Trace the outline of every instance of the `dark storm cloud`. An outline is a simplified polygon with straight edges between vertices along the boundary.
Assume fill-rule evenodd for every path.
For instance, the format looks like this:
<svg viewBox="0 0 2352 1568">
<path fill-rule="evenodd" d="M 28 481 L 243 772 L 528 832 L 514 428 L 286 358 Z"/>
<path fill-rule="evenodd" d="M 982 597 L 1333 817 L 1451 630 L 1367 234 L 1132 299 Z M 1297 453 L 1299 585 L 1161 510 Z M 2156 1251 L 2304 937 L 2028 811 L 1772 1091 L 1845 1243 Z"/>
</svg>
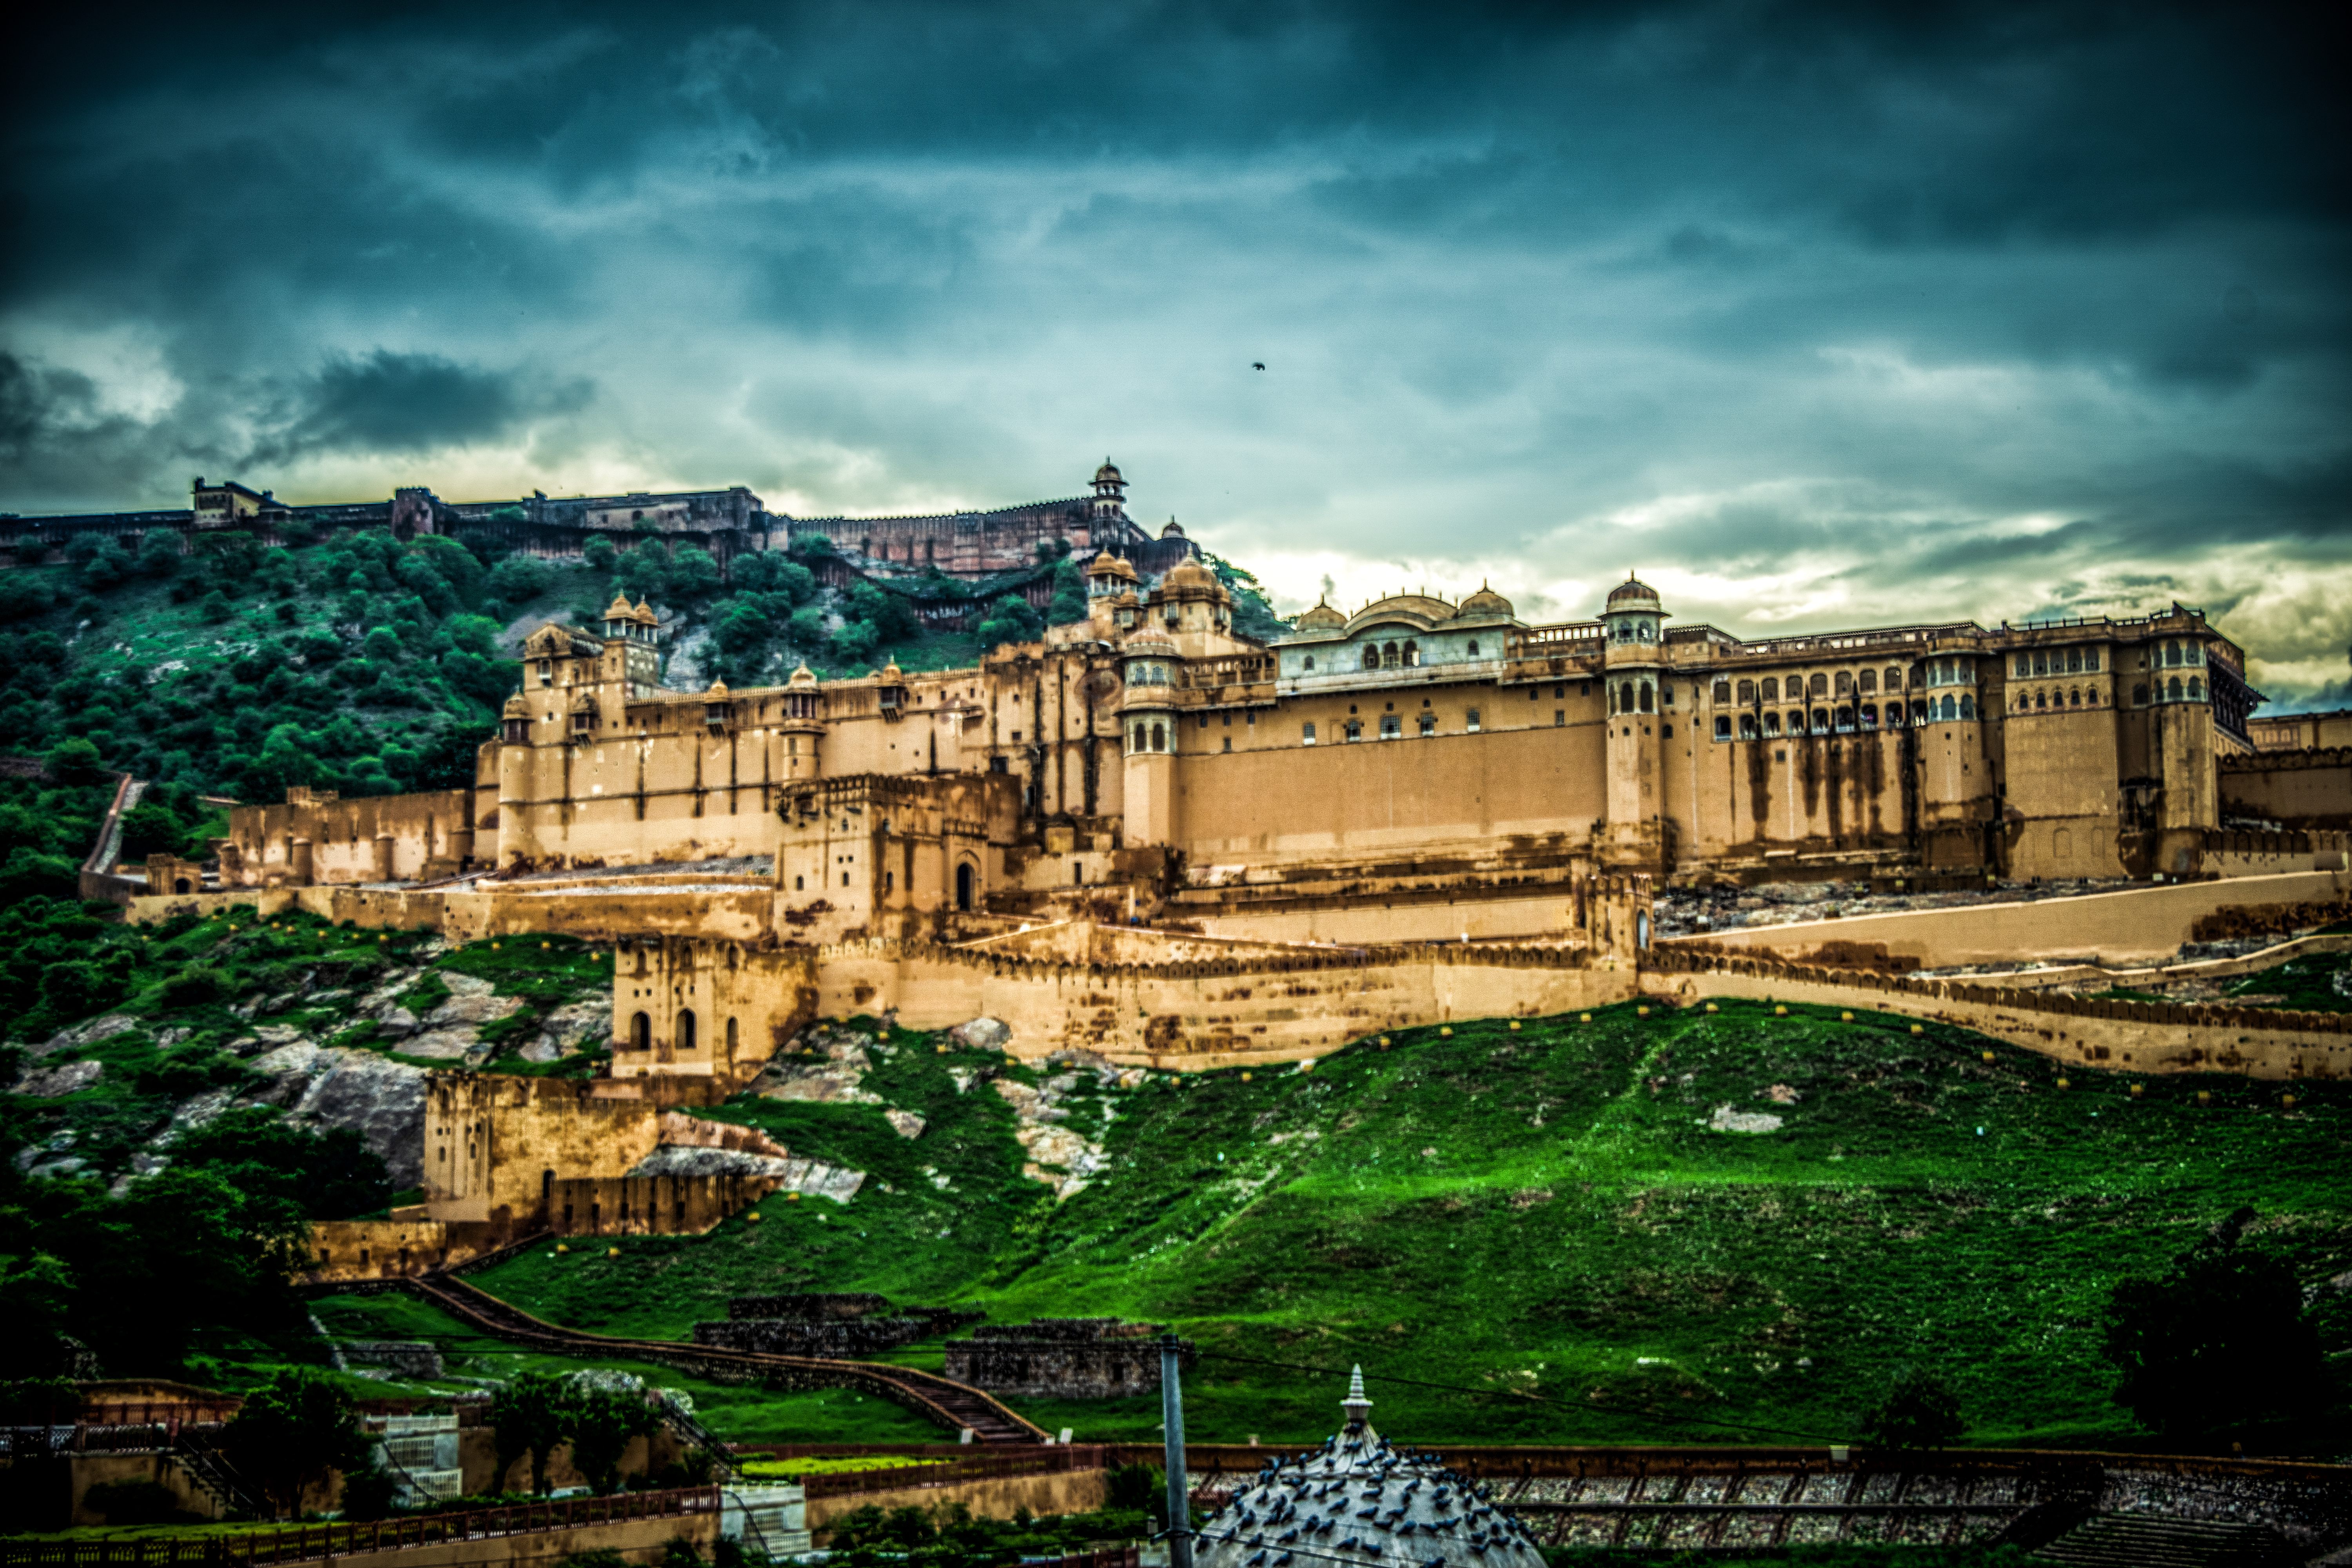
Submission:
<svg viewBox="0 0 2352 1568">
<path fill-rule="evenodd" d="M 743 481 L 804 512 L 961 505 L 1074 491 L 1107 448 L 1129 469 L 1146 516 L 1171 512 L 1297 603 L 1328 575 L 1343 597 L 1407 576 L 1463 588 L 1486 574 L 1570 616 L 1629 560 L 1678 571 L 1676 611 L 1744 629 L 2145 607 L 2176 594 L 2232 605 L 2231 626 L 2307 689 L 2336 683 L 2352 616 L 2347 94 L 2301 12 L 2193 6 L 1769 4 L 1371 6 L 1307 4 L 829 4 L 384 8 L 50 17 L 8 100 L 0 258 L 0 507 L 158 505 L 194 472 L 255 464 L 282 494 L 368 494 L 438 474 L 446 494 Z"/>
<path fill-rule="evenodd" d="M 593 389 L 578 377 L 542 384 L 516 372 L 489 372 L 433 355 L 378 350 L 362 357 L 335 359 L 297 385 L 285 399 L 273 427 L 253 448 L 248 460 L 275 465 L 319 453 L 369 451 L 405 454 L 481 444 L 509 435 L 536 415 L 572 412 L 587 405 Z"/>
</svg>

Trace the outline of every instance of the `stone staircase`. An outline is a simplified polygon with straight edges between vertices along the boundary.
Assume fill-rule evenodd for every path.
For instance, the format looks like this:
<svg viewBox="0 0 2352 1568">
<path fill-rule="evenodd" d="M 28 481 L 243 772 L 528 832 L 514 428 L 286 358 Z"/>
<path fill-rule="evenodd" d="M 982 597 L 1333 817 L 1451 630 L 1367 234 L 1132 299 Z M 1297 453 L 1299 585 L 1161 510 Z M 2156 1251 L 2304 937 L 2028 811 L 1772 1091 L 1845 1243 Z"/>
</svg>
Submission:
<svg viewBox="0 0 2352 1568">
<path fill-rule="evenodd" d="M 2098 1514 L 2089 1518 L 2031 1553 L 2036 1560 L 2079 1568 L 2281 1568 L 2302 1563 L 2305 1557 L 2269 1530 L 2256 1525 L 2172 1519 L 2134 1514 Z"/>
</svg>

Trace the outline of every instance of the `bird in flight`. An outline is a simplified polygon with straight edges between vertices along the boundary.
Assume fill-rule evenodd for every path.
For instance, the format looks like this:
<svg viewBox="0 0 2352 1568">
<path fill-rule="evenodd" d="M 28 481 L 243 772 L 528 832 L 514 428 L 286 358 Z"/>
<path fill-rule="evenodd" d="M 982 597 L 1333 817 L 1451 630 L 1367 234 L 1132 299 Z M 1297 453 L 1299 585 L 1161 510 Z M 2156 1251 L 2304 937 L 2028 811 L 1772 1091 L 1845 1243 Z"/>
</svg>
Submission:
<svg viewBox="0 0 2352 1568">
<path fill-rule="evenodd" d="M 1253 368 L 1257 371 L 1264 371 L 1266 367 L 1264 362 L 1254 362 Z"/>
</svg>

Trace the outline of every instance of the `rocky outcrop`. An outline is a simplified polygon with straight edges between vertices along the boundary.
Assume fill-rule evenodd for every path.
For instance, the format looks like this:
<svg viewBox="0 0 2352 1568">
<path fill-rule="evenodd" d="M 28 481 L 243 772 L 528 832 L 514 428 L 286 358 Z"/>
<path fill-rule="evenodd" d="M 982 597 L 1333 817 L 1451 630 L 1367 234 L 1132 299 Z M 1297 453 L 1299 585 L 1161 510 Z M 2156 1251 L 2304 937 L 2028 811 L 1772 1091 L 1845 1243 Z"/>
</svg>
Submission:
<svg viewBox="0 0 2352 1568">
<path fill-rule="evenodd" d="M 426 1070 L 370 1051 L 330 1047 L 301 1042 L 282 1047 L 253 1060 L 251 1067 L 268 1079 L 264 1086 L 245 1097 L 246 1102 L 277 1105 L 295 1122 L 323 1129 L 346 1128 L 358 1132 L 368 1147 L 384 1160 L 395 1188 L 414 1187 L 423 1181 L 423 1148 Z"/>
<path fill-rule="evenodd" d="M 75 1093 L 95 1086 L 104 1075 L 103 1064 L 96 1060 L 83 1059 L 28 1071 L 20 1076 L 13 1086 L 13 1093 L 37 1098 L 57 1098 Z"/>
<path fill-rule="evenodd" d="M 866 1180 L 866 1173 L 803 1158 L 762 1154 L 741 1150 L 662 1144 L 625 1173 L 630 1177 L 737 1175 L 768 1177 L 776 1181 L 781 1190 L 846 1204 L 856 1194 Z"/>
</svg>

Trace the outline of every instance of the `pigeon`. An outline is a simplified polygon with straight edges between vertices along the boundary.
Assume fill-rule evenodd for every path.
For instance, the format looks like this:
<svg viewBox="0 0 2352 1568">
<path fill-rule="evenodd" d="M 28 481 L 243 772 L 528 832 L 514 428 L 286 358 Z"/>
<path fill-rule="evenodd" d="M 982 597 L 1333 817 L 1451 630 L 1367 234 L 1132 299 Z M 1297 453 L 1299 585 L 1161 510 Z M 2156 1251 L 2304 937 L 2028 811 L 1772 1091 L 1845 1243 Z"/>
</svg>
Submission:
<svg viewBox="0 0 2352 1568">
<path fill-rule="evenodd" d="M 1253 362 L 1253 368 L 1257 371 L 1264 371 L 1266 367 L 1264 362 Z"/>
</svg>

